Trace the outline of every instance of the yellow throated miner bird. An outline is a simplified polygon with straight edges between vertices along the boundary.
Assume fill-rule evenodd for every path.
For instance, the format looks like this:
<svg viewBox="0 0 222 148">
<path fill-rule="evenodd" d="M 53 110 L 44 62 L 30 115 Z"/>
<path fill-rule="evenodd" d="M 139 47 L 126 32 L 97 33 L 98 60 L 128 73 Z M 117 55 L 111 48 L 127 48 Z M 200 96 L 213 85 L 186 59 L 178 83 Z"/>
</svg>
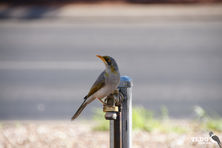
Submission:
<svg viewBox="0 0 222 148">
<path fill-rule="evenodd" d="M 74 115 L 73 114 L 72 120 L 76 119 L 87 105 L 97 98 L 98 99 L 103 103 L 102 98 L 103 98 L 109 95 L 114 92 L 114 90 L 118 87 L 120 80 L 120 75 L 118 67 L 116 62 L 112 57 L 108 56 L 103 56 L 97 55 L 104 63 L 106 68 L 105 69 L 99 76 L 96 81 L 95 81 L 88 94 L 84 97 L 84 101 Z"/>
</svg>

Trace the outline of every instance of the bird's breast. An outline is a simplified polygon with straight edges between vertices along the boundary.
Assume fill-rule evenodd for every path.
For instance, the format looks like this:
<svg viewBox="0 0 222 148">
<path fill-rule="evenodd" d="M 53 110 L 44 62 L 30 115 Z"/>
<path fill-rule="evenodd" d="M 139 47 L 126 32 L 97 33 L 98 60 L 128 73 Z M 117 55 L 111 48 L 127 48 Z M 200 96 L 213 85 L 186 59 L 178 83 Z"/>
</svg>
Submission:
<svg viewBox="0 0 222 148">
<path fill-rule="evenodd" d="M 120 78 L 120 74 L 116 72 L 117 73 L 114 73 L 110 72 L 106 77 L 106 84 L 117 85 L 119 84 Z"/>
<path fill-rule="evenodd" d="M 103 98 L 107 96 L 112 93 L 112 88 L 109 86 L 106 85 L 103 87 L 94 94 L 95 97 L 98 98 Z"/>
<path fill-rule="evenodd" d="M 103 87 L 95 93 L 95 96 L 98 98 L 103 98 L 109 95 L 118 87 L 119 83 L 119 79 L 120 79 L 118 75 L 112 75 L 108 74 L 110 75 L 104 79 L 106 79 L 104 87 Z"/>
</svg>

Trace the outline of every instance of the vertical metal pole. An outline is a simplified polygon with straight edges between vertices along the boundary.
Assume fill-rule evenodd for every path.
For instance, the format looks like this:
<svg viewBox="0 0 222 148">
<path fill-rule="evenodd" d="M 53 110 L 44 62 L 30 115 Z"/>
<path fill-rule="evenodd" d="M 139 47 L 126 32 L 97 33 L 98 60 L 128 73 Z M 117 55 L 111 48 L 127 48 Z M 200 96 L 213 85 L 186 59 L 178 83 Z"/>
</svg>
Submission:
<svg viewBox="0 0 222 148">
<path fill-rule="evenodd" d="M 121 79 L 119 87 L 120 91 L 123 95 L 124 97 L 124 99 L 121 106 L 122 108 L 121 112 L 122 128 L 121 127 L 122 133 L 122 148 L 131 148 L 132 143 L 131 141 L 132 123 L 132 79 L 127 76 L 122 76 Z"/>
<path fill-rule="evenodd" d="M 114 148 L 114 120 L 110 120 L 110 148 Z"/>
<path fill-rule="evenodd" d="M 123 148 L 121 147 L 122 145 L 122 140 L 121 135 L 122 137 L 121 131 L 122 133 L 121 126 L 121 112 L 117 112 L 117 118 L 114 120 L 110 120 L 110 148 Z"/>
<path fill-rule="evenodd" d="M 114 120 L 114 148 L 123 148 L 121 147 L 122 145 L 122 137 L 120 136 L 122 136 L 121 132 L 122 134 L 121 125 L 121 112 L 118 112 L 117 114 L 117 118 L 118 119 Z"/>
<path fill-rule="evenodd" d="M 117 114 L 117 119 L 115 120 L 110 120 L 110 148 L 131 148 L 131 140 L 132 122 L 132 79 L 127 76 L 121 76 L 119 87 L 119 91 L 123 94 L 124 99 L 119 110 L 120 110 Z"/>
</svg>

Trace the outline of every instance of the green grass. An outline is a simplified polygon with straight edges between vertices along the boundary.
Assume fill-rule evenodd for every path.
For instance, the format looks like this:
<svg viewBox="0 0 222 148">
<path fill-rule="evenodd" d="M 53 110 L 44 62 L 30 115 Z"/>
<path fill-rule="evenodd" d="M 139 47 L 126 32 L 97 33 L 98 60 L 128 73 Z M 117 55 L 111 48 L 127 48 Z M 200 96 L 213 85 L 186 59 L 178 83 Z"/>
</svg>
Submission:
<svg viewBox="0 0 222 148">
<path fill-rule="evenodd" d="M 97 122 L 96 126 L 93 127 L 93 130 L 96 131 L 108 131 L 109 129 L 109 121 L 104 119 L 106 118 L 104 117 L 105 113 L 99 109 L 95 109 L 93 119 Z"/>
<path fill-rule="evenodd" d="M 132 126 L 133 130 L 140 130 L 148 132 L 153 132 L 155 131 L 165 133 L 175 133 L 182 134 L 186 133 L 190 131 L 190 129 L 201 131 L 209 131 L 222 132 L 222 118 L 218 117 L 214 118 L 209 116 L 204 109 L 198 106 L 197 105 L 194 109 L 194 113 L 196 116 L 196 118 L 190 126 L 189 128 L 180 124 L 175 123 L 175 121 L 169 118 L 168 112 L 167 108 L 163 106 L 160 110 L 161 110 L 161 117 L 158 118 L 154 116 L 153 112 L 146 109 L 142 107 L 133 107 L 132 114 Z M 106 114 L 99 109 L 96 109 L 95 112 L 93 119 L 97 122 L 96 126 L 92 129 L 98 131 L 105 131 L 109 130 L 109 121 L 104 119 L 104 114 Z"/>
<path fill-rule="evenodd" d="M 195 106 L 194 108 L 194 112 L 196 116 L 196 120 L 198 120 L 195 122 L 198 122 L 199 126 L 202 130 L 213 131 L 222 132 L 222 118 L 220 117 L 215 113 L 214 112 L 214 116 L 211 116 L 207 114 L 205 110 L 201 107 L 199 106 Z"/>
<path fill-rule="evenodd" d="M 145 109 L 141 107 L 134 107 L 132 111 L 132 128 L 134 129 L 138 129 L 150 131 L 152 129 L 146 125 L 148 124 L 146 124 L 149 119 L 150 122 L 153 118 L 153 114 L 152 112 Z"/>
<path fill-rule="evenodd" d="M 204 127 L 208 130 L 216 131 L 221 132 L 222 132 L 222 119 L 211 119 L 206 122 Z"/>
<path fill-rule="evenodd" d="M 158 131 L 167 133 L 172 132 L 179 133 L 183 133 L 187 131 L 186 128 L 180 127 L 170 123 L 168 115 L 168 111 L 166 108 L 162 108 L 162 115 L 161 119 L 154 118 L 153 112 L 149 111 L 142 107 L 134 107 L 132 111 L 132 126 L 133 130 L 141 130 L 149 132 L 156 131 Z M 96 109 L 95 112 L 93 119 L 97 122 L 96 126 L 92 129 L 98 131 L 107 131 L 109 128 L 109 123 L 108 121 L 104 119 L 104 114 L 106 114 L 101 111 L 102 110 Z"/>
</svg>

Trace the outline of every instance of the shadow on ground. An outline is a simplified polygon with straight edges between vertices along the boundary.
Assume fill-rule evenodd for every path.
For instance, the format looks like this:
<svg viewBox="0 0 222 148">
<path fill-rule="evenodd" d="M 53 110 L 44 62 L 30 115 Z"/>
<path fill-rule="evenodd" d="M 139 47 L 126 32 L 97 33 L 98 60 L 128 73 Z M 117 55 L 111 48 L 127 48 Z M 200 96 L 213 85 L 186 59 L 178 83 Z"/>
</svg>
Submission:
<svg viewBox="0 0 222 148">
<path fill-rule="evenodd" d="M 19 19 L 25 19 L 23 20 L 32 19 L 40 19 L 44 17 L 51 17 L 56 16 L 59 10 L 63 5 L 55 6 L 22 6 L 10 5 L 8 6 L 0 7 L 0 19 L 14 18 Z"/>
</svg>

